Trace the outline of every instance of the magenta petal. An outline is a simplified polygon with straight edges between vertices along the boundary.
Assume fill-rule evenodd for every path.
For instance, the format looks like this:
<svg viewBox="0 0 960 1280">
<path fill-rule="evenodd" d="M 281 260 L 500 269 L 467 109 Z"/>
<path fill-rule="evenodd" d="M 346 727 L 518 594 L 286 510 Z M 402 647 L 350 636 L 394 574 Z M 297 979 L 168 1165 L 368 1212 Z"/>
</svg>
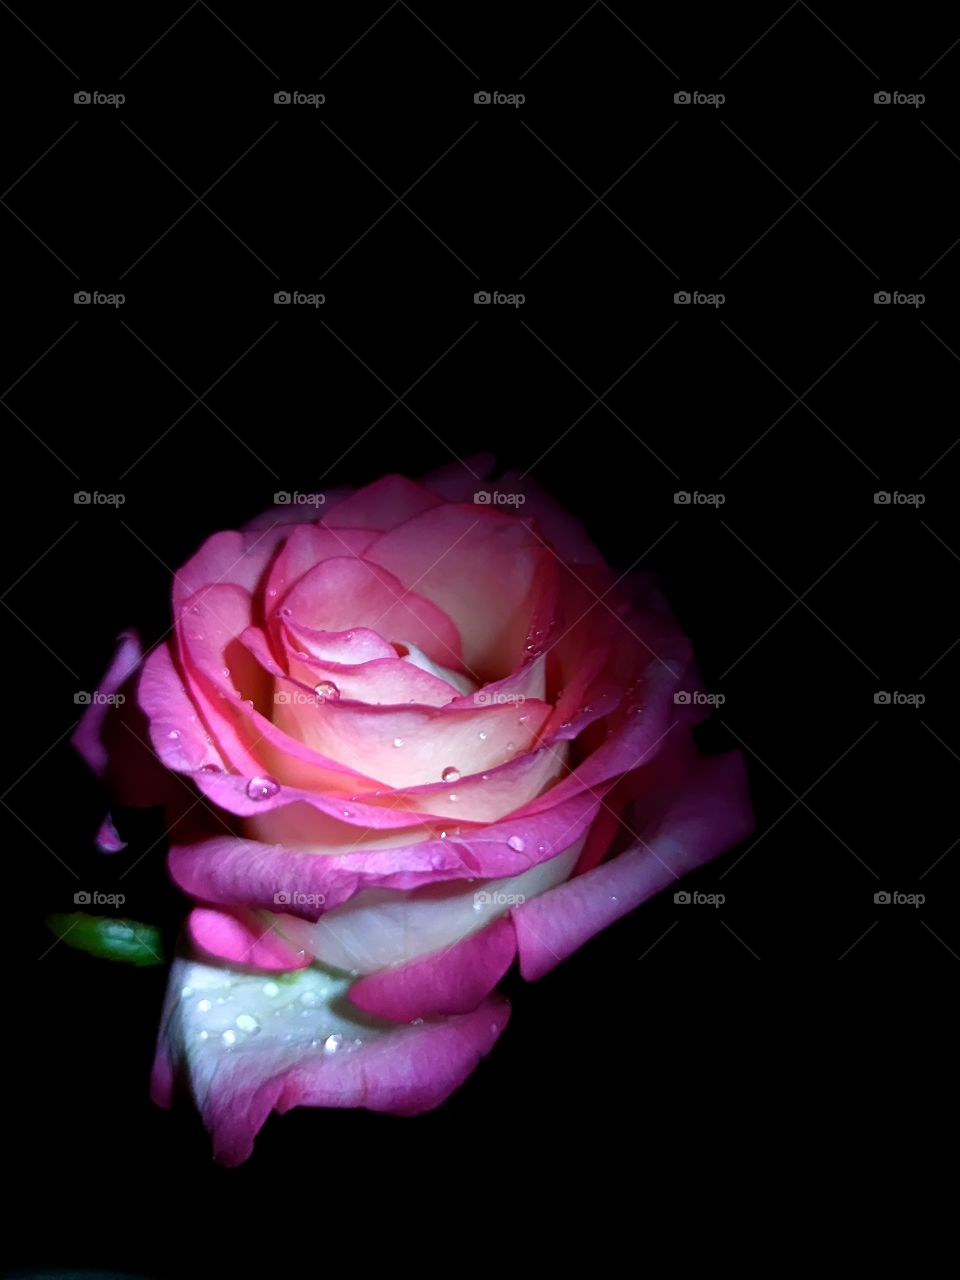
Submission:
<svg viewBox="0 0 960 1280">
<path fill-rule="evenodd" d="M 516 953 L 516 937 L 511 918 L 505 917 L 440 952 L 430 953 L 403 965 L 378 971 L 358 980 L 350 989 L 350 1001 L 367 1012 L 394 1022 L 409 1022 L 418 1017 L 426 1018 L 470 1012 L 486 997 L 509 967 Z"/>
<path fill-rule="evenodd" d="M 195 908 L 188 917 L 187 928 L 191 940 L 202 953 L 226 961 L 235 966 L 244 966 L 266 971 L 289 971 L 307 967 L 313 958 L 303 950 L 295 947 L 284 939 L 269 923 L 252 911 L 241 909 L 230 912 L 206 908 Z"/>
<path fill-rule="evenodd" d="M 137 670 L 142 659 L 142 651 L 138 635 L 134 630 L 126 630 L 118 638 L 115 654 L 96 691 L 97 697 L 89 703 L 71 739 L 73 745 L 93 771 L 99 776 L 103 775 L 109 763 L 109 751 L 104 739 L 105 724 L 115 711 L 116 704 L 106 698 L 124 697 L 123 688 Z"/>
<path fill-rule="evenodd" d="M 723 756 L 702 758 L 693 774 L 677 790 L 655 830 L 646 832 L 642 842 L 609 861 L 513 909 L 522 976 L 529 980 L 540 977 L 580 947 L 588 939 L 684 875 L 742 840 L 752 829 L 752 815 L 742 758 L 734 752 Z"/>
</svg>

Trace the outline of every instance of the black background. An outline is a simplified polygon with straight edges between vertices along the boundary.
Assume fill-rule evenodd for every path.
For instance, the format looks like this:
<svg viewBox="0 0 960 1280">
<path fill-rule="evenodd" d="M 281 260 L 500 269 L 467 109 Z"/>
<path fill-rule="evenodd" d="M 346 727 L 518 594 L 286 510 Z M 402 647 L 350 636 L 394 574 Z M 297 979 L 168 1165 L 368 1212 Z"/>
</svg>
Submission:
<svg viewBox="0 0 960 1280">
<path fill-rule="evenodd" d="M 622 3 L 475 6 L 458 17 L 437 3 L 299 7 L 285 3 L 243 16 L 200 1 L 190 7 L 106 5 L 65 18 L 46 5 L 0 13 L 11 68 L 3 82 L 4 404 L 6 697 L 8 895 L 17 924 L 14 1037 L 24 1194 L 56 1200 L 58 1232 L 27 1235 L 15 1252 L 33 1263 L 125 1265 L 169 1277 L 188 1240 L 232 1222 L 228 1249 L 302 1214 L 327 1238 L 348 1204 L 407 1191 L 429 1216 L 479 1158 L 495 1159 L 510 1184 L 549 1175 L 555 1148 L 583 1167 L 621 1139 L 666 1169 L 672 1133 L 734 1132 L 755 1082 L 800 1059 L 834 1091 L 859 1090 L 849 1053 L 884 1026 L 909 1043 L 955 984 L 958 733 L 950 694 L 957 667 L 957 441 L 960 128 L 955 110 L 956 18 L 929 3 L 885 20 L 869 5 L 656 8 Z M 206 536 L 270 506 L 274 491 L 363 484 L 392 469 L 414 475 L 483 450 L 534 476 L 582 519 L 613 565 L 659 569 L 712 688 L 727 699 L 707 729 L 711 747 L 746 753 L 758 833 L 694 877 L 694 887 L 727 895 L 719 910 L 656 899 L 532 987 L 507 979 L 515 1016 L 500 1046 L 447 1105 L 418 1120 L 306 1111 L 268 1122 L 246 1167 L 215 1169 L 197 1116 L 150 1106 L 147 1079 L 165 973 L 123 970 L 49 943 L 43 913 L 70 909 L 78 886 L 126 893 L 125 913 L 174 930 L 186 906 L 165 879 L 162 845 L 147 821 L 115 860 L 91 847 L 105 800 L 68 743 L 78 690 L 95 689 L 121 628 L 135 623 L 149 641 L 165 632 L 170 574 Z M 273 304 L 282 289 L 325 294 L 321 308 Z M 122 307 L 74 305 L 78 290 L 125 294 Z M 923 907 L 874 905 L 879 890 L 925 894 Z M 477 290 L 524 294 L 522 307 L 474 305 Z M 123 507 L 74 504 L 78 490 L 124 494 Z M 123 106 L 73 104 L 78 90 L 126 94 Z M 325 93 L 323 106 L 274 105 L 275 92 Z M 724 494 L 722 507 L 675 504 L 678 490 Z M 678 290 L 725 295 L 723 306 L 674 305 Z M 925 295 L 923 306 L 874 304 L 879 290 Z M 523 105 L 474 104 L 479 90 L 525 94 Z M 679 90 L 726 95 L 723 105 L 674 104 Z M 875 92 L 924 93 L 923 105 L 875 104 Z M 923 706 L 875 704 L 877 691 L 925 695 Z M 874 503 L 877 490 L 925 496 L 923 506 Z M 766 1029 L 785 1010 L 788 1039 L 775 1049 Z M 784 1109 L 805 1105 L 806 1090 L 784 1092 Z"/>
</svg>

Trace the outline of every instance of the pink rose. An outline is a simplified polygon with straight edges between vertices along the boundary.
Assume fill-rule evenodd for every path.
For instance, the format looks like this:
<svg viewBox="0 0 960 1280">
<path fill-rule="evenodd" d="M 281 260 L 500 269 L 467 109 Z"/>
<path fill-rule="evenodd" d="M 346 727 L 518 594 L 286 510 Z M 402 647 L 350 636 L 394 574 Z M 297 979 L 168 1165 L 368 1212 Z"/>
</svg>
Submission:
<svg viewBox="0 0 960 1280">
<path fill-rule="evenodd" d="M 182 780 L 151 776 L 130 757 L 136 734 L 113 734 L 106 709 L 93 706 L 77 735 L 78 747 L 127 802 L 156 802 L 167 787 L 171 874 L 196 904 L 188 920 L 188 948 L 174 964 L 154 1073 L 153 1097 L 167 1106 L 176 1074 L 186 1074 L 222 1163 L 242 1162 L 268 1114 L 302 1104 L 416 1113 L 435 1106 L 463 1082 L 505 1027 L 510 1010 L 495 986 L 515 959 L 528 980 L 547 972 L 601 929 L 746 835 L 752 819 L 740 757 L 699 755 L 691 735 L 702 708 L 684 695 L 699 685 L 688 642 L 650 577 L 617 582 L 578 524 L 530 481 L 504 475 L 489 498 L 474 494 L 460 466 L 416 482 L 391 475 L 357 492 L 328 494 L 321 505 L 279 506 L 243 530 L 213 535 L 174 578 L 172 636 L 143 659 L 130 632 L 101 690 L 120 689 L 140 667 L 135 697 L 157 757 Z"/>
</svg>

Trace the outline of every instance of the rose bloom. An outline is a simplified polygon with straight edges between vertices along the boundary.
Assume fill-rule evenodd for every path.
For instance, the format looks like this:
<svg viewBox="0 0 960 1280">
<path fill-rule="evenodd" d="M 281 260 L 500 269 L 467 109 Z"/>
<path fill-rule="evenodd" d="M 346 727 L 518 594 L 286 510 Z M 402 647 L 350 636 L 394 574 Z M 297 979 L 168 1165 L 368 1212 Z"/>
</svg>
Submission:
<svg viewBox="0 0 960 1280">
<path fill-rule="evenodd" d="M 169 1106 L 177 1079 L 185 1076 L 223 1164 L 243 1162 L 268 1114 L 304 1104 L 413 1114 L 436 1106 L 461 1084 L 502 1033 L 510 1010 L 495 986 L 515 960 L 526 980 L 542 976 L 604 927 L 747 835 L 752 820 L 740 755 L 704 756 L 695 748 L 691 730 L 703 714 L 690 645 L 650 576 L 616 579 L 578 524 L 529 480 L 507 474 L 481 495 L 463 466 L 414 481 L 391 475 L 355 492 L 327 493 L 321 504 L 278 506 L 242 530 L 214 534 L 174 577 L 172 633 L 144 657 L 134 633 L 125 633 L 100 693 L 129 692 L 125 702 L 91 704 L 74 741 L 122 804 L 166 804 L 172 879 L 195 903 L 171 978 L 153 1077 L 154 1100 Z M 108 818 L 98 840 L 105 850 L 121 846 Z"/>
</svg>

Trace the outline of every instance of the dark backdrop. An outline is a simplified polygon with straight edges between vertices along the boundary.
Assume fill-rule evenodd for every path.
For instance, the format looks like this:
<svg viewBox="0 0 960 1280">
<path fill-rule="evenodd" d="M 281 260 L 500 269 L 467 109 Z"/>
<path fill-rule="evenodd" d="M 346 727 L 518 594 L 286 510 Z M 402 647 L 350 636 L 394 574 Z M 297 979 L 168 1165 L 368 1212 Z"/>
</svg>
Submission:
<svg viewBox="0 0 960 1280">
<path fill-rule="evenodd" d="M 491 1159 L 512 1187 L 550 1177 L 559 1153 L 582 1171 L 623 1140 L 632 1166 L 669 1168 L 702 1126 L 736 1139 L 741 1109 L 789 1063 L 850 1098 L 884 1060 L 846 1056 L 882 1027 L 908 1045 L 955 983 L 958 733 L 950 692 L 957 669 L 957 442 L 960 128 L 954 111 L 957 23 L 932 3 L 885 21 L 871 5 L 653 6 L 619 3 L 472 6 L 458 17 L 440 3 L 280 6 L 245 15 L 199 1 L 63 15 L 44 5 L 0 11 L 11 68 L 0 85 L 7 122 L 3 162 L 5 538 L 8 926 L 19 925 L 10 1010 L 25 1193 L 57 1203 L 57 1234 L 27 1233 L 17 1252 L 29 1261 L 129 1265 L 167 1276 L 195 1231 L 278 1229 L 284 1214 L 313 1214 L 290 1189 L 323 1193 L 315 1227 L 328 1238 L 344 1206 L 409 1187 L 426 1216 L 457 1195 L 457 1172 Z M 211 531 L 234 526 L 271 503 L 274 491 L 363 484 L 392 469 L 414 474 L 479 451 L 532 474 L 581 518 L 613 564 L 660 570 L 712 688 L 726 699 L 706 733 L 712 748 L 745 751 L 757 812 L 757 835 L 698 874 L 694 886 L 727 896 L 721 909 L 680 907 L 664 894 L 530 988 L 509 979 L 515 1019 L 495 1053 L 442 1109 L 417 1121 L 313 1111 L 270 1121 L 245 1169 L 215 1170 L 197 1116 L 155 1111 L 145 1094 L 164 973 L 126 970 L 50 944 L 42 914 L 70 908 L 78 884 L 127 894 L 126 913 L 174 929 L 184 911 L 148 822 L 113 861 L 91 848 L 104 797 L 68 745 L 77 691 L 95 688 L 119 630 L 134 622 L 149 640 L 166 629 L 169 575 Z M 922 907 L 874 903 L 879 891 L 925 894 Z M 74 504 L 75 491 L 124 495 L 123 506 Z M 319 306 L 274 304 L 282 290 L 325 295 Z M 522 305 L 474 303 L 482 290 L 524 295 Z M 80 291 L 124 295 L 123 305 L 74 303 Z M 674 502 L 677 491 L 724 496 L 723 505 Z M 74 102 L 76 92 L 126 95 L 123 104 Z M 783 1109 L 806 1106 L 806 1088 L 782 1087 Z M 326 95 L 322 106 L 274 100 L 291 92 Z M 477 92 L 525 95 L 525 102 L 475 102 Z M 675 303 L 681 290 L 724 300 Z"/>
</svg>

